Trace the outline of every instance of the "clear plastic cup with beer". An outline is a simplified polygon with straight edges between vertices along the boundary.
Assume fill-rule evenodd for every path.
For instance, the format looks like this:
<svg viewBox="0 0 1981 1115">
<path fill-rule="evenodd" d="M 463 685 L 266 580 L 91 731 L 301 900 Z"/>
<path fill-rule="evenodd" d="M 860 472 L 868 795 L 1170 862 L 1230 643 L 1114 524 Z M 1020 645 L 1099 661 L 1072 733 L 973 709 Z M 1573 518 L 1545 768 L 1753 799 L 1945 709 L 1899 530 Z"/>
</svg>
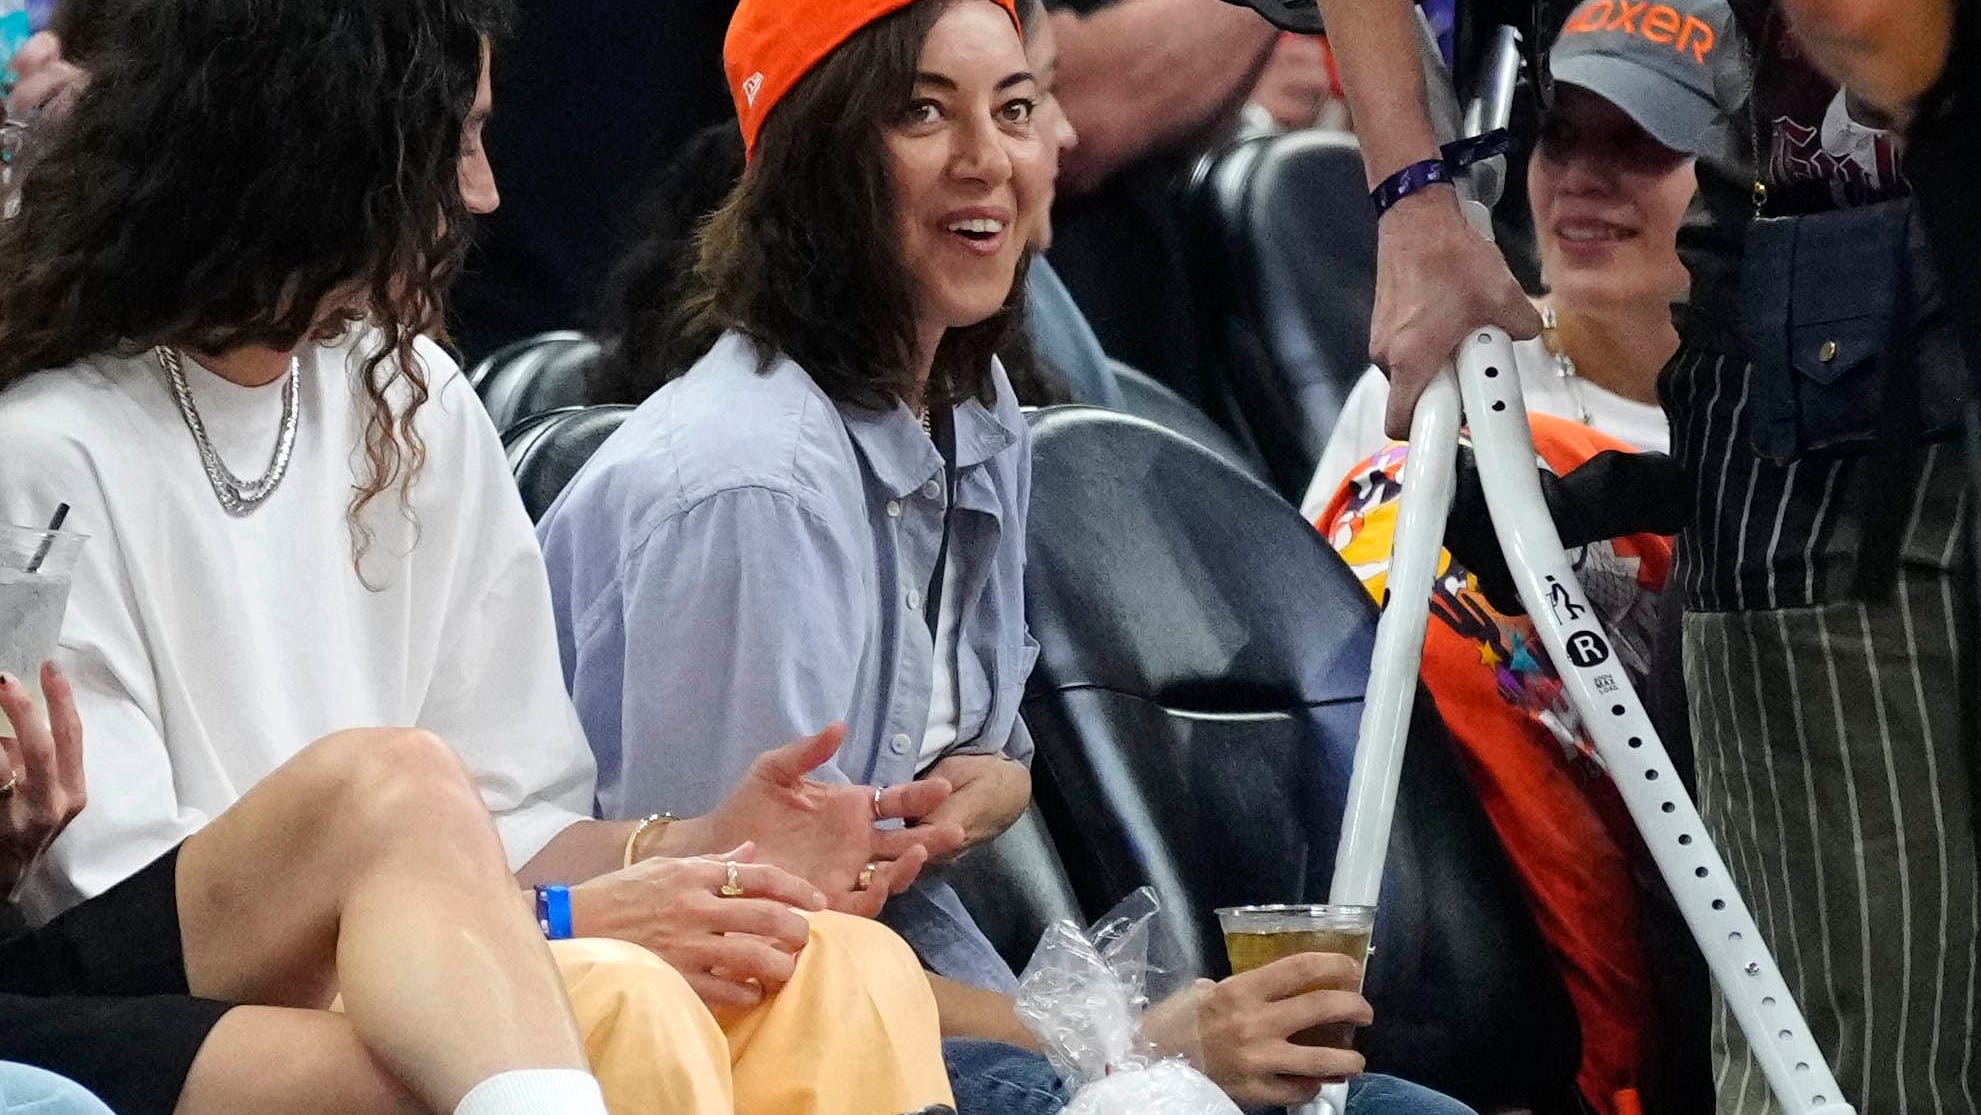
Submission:
<svg viewBox="0 0 1981 1115">
<path fill-rule="evenodd" d="M 53 657 L 64 621 L 72 573 L 86 536 L 71 532 L 0 524 L 0 670 L 19 679 L 34 694 L 38 707 L 45 709 L 39 682 L 41 665 Z M 17 736 L 5 713 L 0 711 L 0 735 Z M 5 772 L 0 772 L 0 781 L 6 781 Z"/>
<path fill-rule="evenodd" d="M 1367 906 L 1293 904 L 1245 906 L 1217 910 L 1234 976 L 1259 968 L 1289 956 L 1312 952 L 1344 954 L 1356 962 L 1359 971 L 1369 955 L 1375 910 Z M 1290 1037 L 1294 1044 L 1348 1049 L 1353 1047 L 1354 1025 L 1345 1022 L 1313 1026 Z M 1355 987 L 1317 986 L 1306 990 L 1361 990 L 1359 975 Z"/>
</svg>

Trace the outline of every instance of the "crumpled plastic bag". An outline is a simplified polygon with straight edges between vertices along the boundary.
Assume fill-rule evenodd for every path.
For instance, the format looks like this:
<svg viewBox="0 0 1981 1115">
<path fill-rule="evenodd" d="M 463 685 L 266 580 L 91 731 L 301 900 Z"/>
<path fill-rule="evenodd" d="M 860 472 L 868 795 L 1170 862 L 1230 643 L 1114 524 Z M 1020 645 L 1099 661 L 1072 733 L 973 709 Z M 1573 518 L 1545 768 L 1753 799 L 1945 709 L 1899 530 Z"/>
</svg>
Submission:
<svg viewBox="0 0 1981 1115">
<path fill-rule="evenodd" d="M 1066 1115 L 1240 1115 L 1238 1107 L 1208 1078 L 1180 1058 L 1164 1058 L 1141 1034 L 1141 1019 L 1148 1002 L 1150 927 L 1161 910 L 1152 888 L 1136 890 L 1089 931 L 1065 920 L 1048 927 L 1022 977 L 1017 1002 L 1017 1014 L 1041 1041 L 1050 1062 L 1074 1094 Z"/>
</svg>

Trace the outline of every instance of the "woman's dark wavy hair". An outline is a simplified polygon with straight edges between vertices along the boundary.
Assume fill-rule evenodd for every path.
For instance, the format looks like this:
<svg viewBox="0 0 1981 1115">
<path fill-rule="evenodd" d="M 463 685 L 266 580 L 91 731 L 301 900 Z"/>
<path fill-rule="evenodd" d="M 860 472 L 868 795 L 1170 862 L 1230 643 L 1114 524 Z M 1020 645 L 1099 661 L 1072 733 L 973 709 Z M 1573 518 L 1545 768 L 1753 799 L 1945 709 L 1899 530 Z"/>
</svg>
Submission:
<svg viewBox="0 0 1981 1115">
<path fill-rule="evenodd" d="M 438 329 L 445 288 L 457 272 L 472 224 L 457 183 L 464 123 L 476 93 L 485 43 L 507 28 L 510 0 L 90 0 L 83 35 L 92 79 L 66 120 L 38 127 L 35 153 L 22 181 L 20 213 L 0 226 L 0 389 L 31 373 L 109 351 L 138 352 L 160 344 L 213 353 L 253 343 L 281 349 L 340 332 L 361 317 L 378 327 L 387 341 L 362 367 L 362 387 L 371 405 L 363 444 L 368 468 L 348 507 L 358 557 L 371 541 L 360 515 L 369 503 L 396 485 L 403 502 L 424 463 L 425 449 L 411 421 L 430 392 L 412 348 L 416 335 Z"/>
<path fill-rule="evenodd" d="M 651 360 L 665 382 L 684 374 L 728 329 L 752 339 L 766 365 L 780 353 L 798 362 L 833 400 L 883 410 L 918 396 L 914 364 L 917 342 L 914 283 L 901 256 L 885 132 L 899 121 L 912 97 L 922 43 L 953 0 L 917 0 L 861 30 L 812 71 L 771 111 L 744 174 L 726 200 L 700 227 L 694 272 L 670 327 L 630 340 L 656 342 L 654 353 L 626 352 L 622 359 Z M 933 401 L 994 400 L 990 361 L 1012 329 L 1022 328 L 1025 283 L 1022 262 L 1002 310 L 979 324 L 948 330 L 936 352 L 928 390 Z"/>
</svg>

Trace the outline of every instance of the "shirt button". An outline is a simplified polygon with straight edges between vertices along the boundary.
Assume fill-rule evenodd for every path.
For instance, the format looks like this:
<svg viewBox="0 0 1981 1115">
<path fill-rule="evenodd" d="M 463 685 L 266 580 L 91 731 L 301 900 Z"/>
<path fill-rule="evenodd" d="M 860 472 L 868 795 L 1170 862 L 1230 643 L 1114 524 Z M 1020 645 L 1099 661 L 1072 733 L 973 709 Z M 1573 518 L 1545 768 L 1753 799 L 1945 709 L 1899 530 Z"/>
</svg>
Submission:
<svg viewBox="0 0 1981 1115">
<path fill-rule="evenodd" d="M 923 490 L 926 496 L 930 499 L 940 499 L 942 492 L 942 487 L 936 480 L 930 480 L 925 485 Z"/>
<path fill-rule="evenodd" d="M 886 505 L 886 514 L 892 518 L 898 518 L 901 513 L 901 506 L 898 501 L 890 500 Z"/>
<path fill-rule="evenodd" d="M 913 743 L 907 734 L 897 734 L 891 739 L 890 748 L 895 755 L 902 755 L 907 753 Z"/>
<path fill-rule="evenodd" d="M 906 599 L 907 607 L 912 610 L 919 608 L 921 601 L 921 595 L 918 590 L 910 589 L 906 595 Z"/>
</svg>

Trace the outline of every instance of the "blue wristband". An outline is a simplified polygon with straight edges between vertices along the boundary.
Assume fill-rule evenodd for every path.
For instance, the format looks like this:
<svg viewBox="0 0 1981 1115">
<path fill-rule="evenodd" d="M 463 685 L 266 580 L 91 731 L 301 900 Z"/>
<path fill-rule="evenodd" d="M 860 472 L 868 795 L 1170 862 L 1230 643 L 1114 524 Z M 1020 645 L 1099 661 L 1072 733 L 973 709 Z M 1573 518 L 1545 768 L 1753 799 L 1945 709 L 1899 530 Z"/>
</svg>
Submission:
<svg viewBox="0 0 1981 1115">
<path fill-rule="evenodd" d="M 1511 136 L 1502 128 L 1444 145 L 1438 158 L 1412 163 L 1388 177 L 1371 192 L 1370 196 L 1379 216 L 1405 197 L 1433 184 L 1454 182 L 1473 164 L 1505 153 L 1511 146 Z"/>
<path fill-rule="evenodd" d="M 551 941 L 570 939 L 573 935 L 570 896 L 568 887 L 561 885 L 540 885 L 535 887 L 538 924 L 547 940 Z"/>
</svg>

